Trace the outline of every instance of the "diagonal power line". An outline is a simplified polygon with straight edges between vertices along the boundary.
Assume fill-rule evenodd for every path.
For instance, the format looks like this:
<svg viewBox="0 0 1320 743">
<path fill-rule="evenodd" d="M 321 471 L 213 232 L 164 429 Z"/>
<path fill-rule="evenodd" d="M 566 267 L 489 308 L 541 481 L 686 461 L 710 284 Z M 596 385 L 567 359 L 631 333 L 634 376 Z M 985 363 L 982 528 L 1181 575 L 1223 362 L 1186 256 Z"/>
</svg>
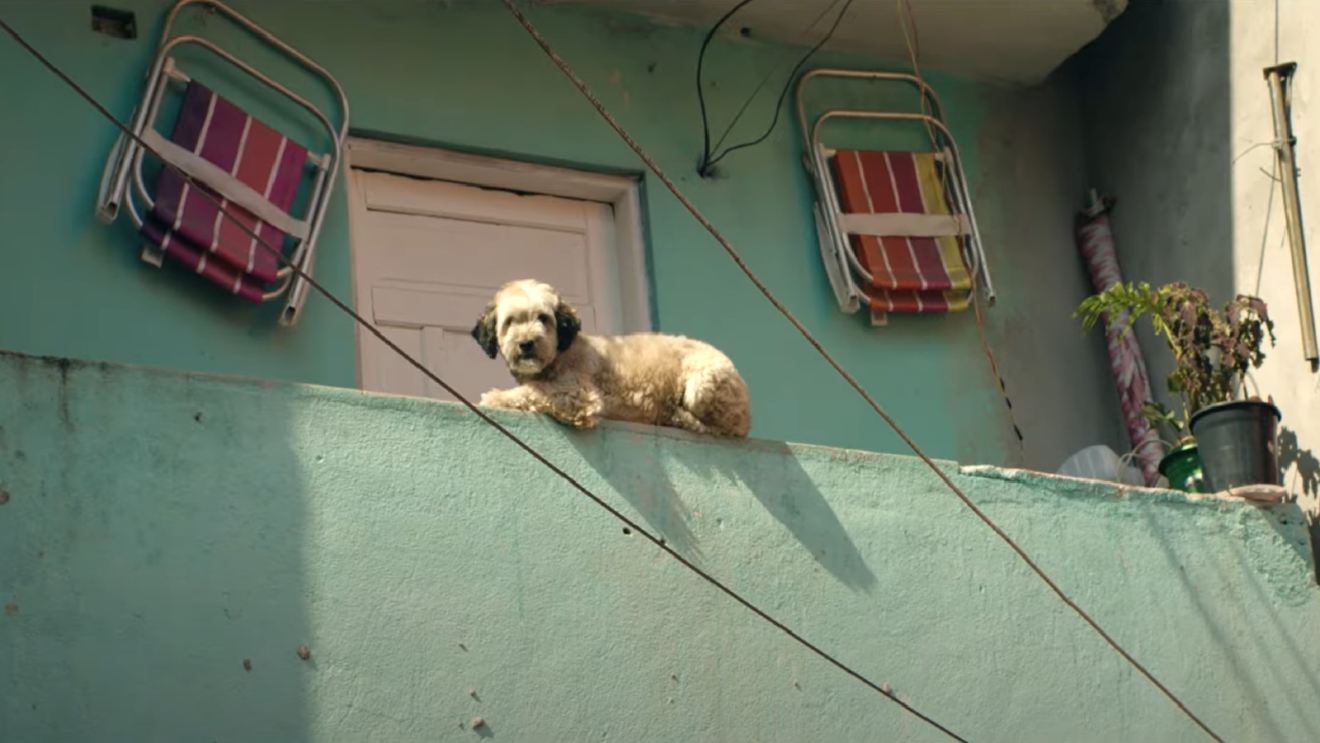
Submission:
<svg viewBox="0 0 1320 743">
<path fill-rule="evenodd" d="M 847 382 L 956 496 L 987 526 L 994 531 L 1049 588 L 1062 601 L 1089 625 L 1095 632 L 1211 738 L 1222 743 L 1222 739 L 1187 707 L 1180 699 L 1129 653 L 1055 583 L 1000 526 L 988 517 L 910 437 L 849 372 L 845 370 L 808 330 L 761 281 L 727 240 L 677 187 L 637 142 L 628 134 L 583 81 L 554 50 L 516 6 L 512 0 L 503 0 L 505 6 L 541 49 L 669 191 L 716 241 L 769 302 L 779 311 L 834 370 Z"/>
<path fill-rule="evenodd" d="M 878 684 L 813 643 L 671 548 L 665 540 L 654 535 L 608 503 L 482 410 L 432 371 L 393 342 L 378 329 L 252 230 L 237 219 L 191 177 L 169 162 L 126 125 L 121 122 L 74 80 L 46 57 L 0 17 L 0 30 L 4 31 L 30 55 L 94 108 L 104 118 L 191 186 L 223 215 L 315 290 L 429 379 L 452 395 L 480 419 L 622 523 L 654 544 L 700 578 L 819 657 L 955 741 L 967 743 L 965 739 L 896 696 L 889 688 Z"/>
</svg>

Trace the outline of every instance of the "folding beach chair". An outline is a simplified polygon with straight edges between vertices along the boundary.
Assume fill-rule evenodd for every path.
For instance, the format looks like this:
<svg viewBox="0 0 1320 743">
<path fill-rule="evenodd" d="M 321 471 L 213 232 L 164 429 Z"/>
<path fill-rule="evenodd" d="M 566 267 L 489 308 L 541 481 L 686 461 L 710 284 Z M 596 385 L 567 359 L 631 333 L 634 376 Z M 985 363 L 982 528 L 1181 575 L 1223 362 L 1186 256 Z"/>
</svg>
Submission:
<svg viewBox="0 0 1320 743">
<path fill-rule="evenodd" d="M 837 303 L 845 313 L 856 313 L 864 304 L 870 311 L 873 325 L 886 325 L 889 313 L 931 313 L 961 311 L 970 306 L 975 281 L 980 281 L 987 302 L 992 305 L 995 299 L 957 145 L 943 121 L 942 107 L 933 91 L 921 79 L 907 74 L 817 68 L 802 75 L 796 89 L 796 107 L 805 147 L 804 164 L 814 180 L 817 197 L 815 208 L 819 246 Z M 833 77 L 904 83 L 915 86 L 928 102 L 930 113 L 827 108 L 808 123 L 803 94 L 810 80 Z M 823 124 L 834 119 L 895 121 L 933 128 L 937 149 L 929 151 L 884 151 L 830 148 L 822 139 Z"/>
<path fill-rule="evenodd" d="M 130 129 L 167 163 L 188 175 L 196 187 L 169 169 L 162 169 L 149 188 L 143 167 L 147 149 L 126 135 L 120 135 L 107 161 L 98 198 L 97 216 L 107 223 L 115 221 L 122 204 L 145 241 L 142 260 L 159 267 L 167 257 L 230 292 L 257 304 L 284 297 L 281 325 L 294 325 L 310 287 L 248 232 L 254 233 L 310 276 L 318 236 L 340 164 L 349 124 L 348 104 L 341 86 L 327 71 L 250 20 L 215 0 L 180 0 L 170 10 Z M 255 118 L 183 71 L 174 53 L 184 45 L 203 49 L 277 94 L 277 102 L 312 118 L 327 133 L 331 152 L 318 155 Z M 175 22 L 188 5 L 215 12 L 328 84 L 337 101 L 337 126 L 310 102 L 208 39 L 194 34 L 175 34 Z M 155 129 L 167 97 L 181 93 L 178 113 L 168 138 Z M 290 213 L 300 191 L 307 195 L 299 217 Z"/>
</svg>

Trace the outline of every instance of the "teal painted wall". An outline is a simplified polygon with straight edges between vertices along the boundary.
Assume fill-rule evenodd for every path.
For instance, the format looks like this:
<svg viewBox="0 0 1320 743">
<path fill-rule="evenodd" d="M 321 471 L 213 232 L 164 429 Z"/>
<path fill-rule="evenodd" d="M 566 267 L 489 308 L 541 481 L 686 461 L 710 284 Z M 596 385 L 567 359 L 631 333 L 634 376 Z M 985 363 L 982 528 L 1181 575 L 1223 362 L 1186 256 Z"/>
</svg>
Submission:
<svg viewBox="0 0 1320 743">
<path fill-rule="evenodd" d="M 27 743 L 90 741 L 467 741 L 479 736 L 459 726 L 480 715 L 501 741 L 939 741 L 941 737 L 779 634 L 634 535 L 458 406 L 329 389 L 3 355 L 0 359 L 0 720 L 0 740 Z M 788 624 L 971 740 L 1025 742 L 1204 741 L 1196 728 L 1128 667 L 913 458 L 759 441 L 711 443 L 678 433 L 617 426 L 576 434 L 538 417 L 505 413 L 499 419 L 606 499 Z M 1081 604 L 1221 734 L 1231 741 L 1300 741 L 1320 738 L 1318 603 L 1301 515 L 1294 506 L 1264 508 L 1149 490 L 1123 494 L 1097 483 L 965 474 L 945 462 L 956 481 Z"/>
<path fill-rule="evenodd" d="M 115 131 L 7 40 L 0 41 L 0 164 L 0 242 L 0 349 L 341 386 L 355 385 L 352 324 L 325 301 L 313 296 L 296 331 L 276 330 L 271 311 L 246 308 L 190 277 L 144 266 L 127 220 L 108 229 L 92 218 L 95 187 Z M 527 11 L 549 39 L 793 311 L 934 455 L 965 461 L 1019 463 L 1004 408 L 982 353 L 971 314 L 945 318 L 901 318 L 882 331 L 837 312 L 821 268 L 794 123 L 787 111 L 770 140 L 726 159 L 724 178 L 706 183 L 693 174 L 702 139 L 692 79 L 702 29 L 669 27 L 628 16 L 558 7 Z M 349 93 L 357 132 L 610 172 L 640 173 L 641 165 L 496 2 L 305 2 L 235 3 L 336 73 Z M 1067 91 L 1026 97 L 932 74 L 966 158 L 1002 303 L 990 313 L 990 334 L 1016 398 L 1032 467 L 1053 469 L 1071 452 L 1095 442 L 1119 444 L 1113 395 L 1098 337 L 1081 339 L 1067 315 L 1087 289 L 1071 240 L 1070 215 L 1086 185 L 1072 152 L 1073 100 Z M 725 349 L 745 374 L 753 393 L 757 436 L 896 452 L 903 446 L 767 304 L 704 231 L 647 175 L 645 205 L 658 329 L 699 336 Z M 164 0 L 119 2 L 138 13 L 142 36 L 131 43 L 91 33 L 86 4 L 0 0 L 2 14 L 119 116 L 129 116 L 167 4 Z M 783 73 L 800 50 L 738 39 L 716 43 L 708 59 L 710 108 L 717 133 L 769 69 Z M 317 263 L 317 277 L 341 297 L 351 297 L 346 218 L 341 192 L 329 216 Z M 920 146 L 922 134 L 886 132 L 875 138 L 852 132 L 855 144 Z M 770 116 L 765 93 L 730 141 L 758 133 Z M 260 62 L 270 56 L 212 22 L 208 30 Z M 864 85 L 833 100 L 874 104 L 880 93 Z M 250 105 L 227 74 L 207 81 Z M 821 55 L 818 62 L 870 67 L 865 60 Z M 310 82 L 296 88 L 320 102 L 323 92 Z"/>
</svg>

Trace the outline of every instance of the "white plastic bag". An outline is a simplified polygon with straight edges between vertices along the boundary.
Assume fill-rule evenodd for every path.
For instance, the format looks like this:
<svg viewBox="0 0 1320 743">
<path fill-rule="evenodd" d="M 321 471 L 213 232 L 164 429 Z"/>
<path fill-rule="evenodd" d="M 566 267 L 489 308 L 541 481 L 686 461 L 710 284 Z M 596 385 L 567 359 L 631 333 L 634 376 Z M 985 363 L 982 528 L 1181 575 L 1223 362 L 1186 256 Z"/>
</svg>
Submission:
<svg viewBox="0 0 1320 743">
<path fill-rule="evenodd" d="M 1120 483 L 1140 487 L 1146 484 L 1140 470 L 1123 462 L 1118 454 L 1106 445 L 1094 445 L 1083 449 L 1068 458 L 1058 470 L 1057 474 L 1065 476 Z"/>
</svg>

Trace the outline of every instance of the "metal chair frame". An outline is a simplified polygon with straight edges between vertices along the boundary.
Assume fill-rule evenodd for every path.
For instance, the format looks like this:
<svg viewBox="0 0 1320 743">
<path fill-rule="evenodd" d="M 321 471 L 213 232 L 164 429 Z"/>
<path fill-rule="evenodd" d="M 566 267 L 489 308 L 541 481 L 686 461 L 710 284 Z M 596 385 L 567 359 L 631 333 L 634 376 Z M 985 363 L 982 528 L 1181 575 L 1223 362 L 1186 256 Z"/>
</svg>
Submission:
<svg viewBox="0 0 1320 743">
<path fill-rule="evenodd" d="M 949 170 L 949 192 L 944 194 L 951 211 L 962 226 L 959 237 L 964 258 L 975 281 L 980 282 L 988 305 L 993 305 L 996 297 L 988 270 L 958 146 L 945 123 L 942 106 L 935 92 L 919 77 L 904 73 L 822 68 L 803 73 L 796 86 L 795 103 L 804 149 L 803 162 L 815 185 L 816 201 L 814 208 L 819 247 L 832 288 L 841 310 L 851 315 L 861 309 L 863 300 L 869 306 L 873 298 L 857 283 L 858 276 L 868 285 L 873 279 L 861 264 L 849 240 L 850 236 L 872 233 L 848 228 L 829 165 L 836 151 L 824 145 L 821 138 L 822 125 L 833 119 L 853 119 L 909 122 L 932 126 L 937 133 L 937 157 Z M 927 100 L 933 115 L 919 112 L 843 109 L 826 109 L 809 123 L 803 96 L 809 82 L 819 78 L 877 80 L 912 85 Z"/>
<path fill-rule="evenodd" d="M 189 84 L 192 78 L 181 70 L 171 52 L 188 44 L 205 50 L 289 100 L 312 116 L 328 134 L 332 151 L 320 156 L 309 153 L 308 164 L 314 171 L 310 195 L 302 217 L 289 217 L 283 231 L 295 240 L 288 262 L 310 275 L 313 265 L 316 245 L 341 164 L 349 127 L 349 104 L 341 85 L 327 70 L 246 17 L 217 0 L 178 0 L 167 15 L 158 47 L 148 72 L 143 96 L 132 117 L 131 129 L 136 138 L 121 133 L 108 156 L 98 195 L 97 216 L 107 224 L 114 222 L 124 205 L 135 228 L 142 228 L 144 217 L 154 206 L 142 169 L 147 150 L 138 140 L 144 141 L 170 164 L 229 197 L 231 201 L 252 210 L 261 204 L 248 204 L 227 180 L 229 176 L 198 177 L 198 169 L 172 152 L 173 144 L 159 134 L 154 126 L 170 83 Z M 174 34 L 174 25 L 181 13 L 191 5 L 229 20 L 324 81 L 336 96 L 338 126 L 312 103 L 206 38 L 192 34 Z M 287 264 L 278 270 L 278 285 L 263 294 L 263 302 L 286 296 L 279 323 L 287 327 L 295 324 L 311 287 Z M 162 254 L 154 245 L 143 251 L 143 260 L 159 266 Z"/>
</svg>

